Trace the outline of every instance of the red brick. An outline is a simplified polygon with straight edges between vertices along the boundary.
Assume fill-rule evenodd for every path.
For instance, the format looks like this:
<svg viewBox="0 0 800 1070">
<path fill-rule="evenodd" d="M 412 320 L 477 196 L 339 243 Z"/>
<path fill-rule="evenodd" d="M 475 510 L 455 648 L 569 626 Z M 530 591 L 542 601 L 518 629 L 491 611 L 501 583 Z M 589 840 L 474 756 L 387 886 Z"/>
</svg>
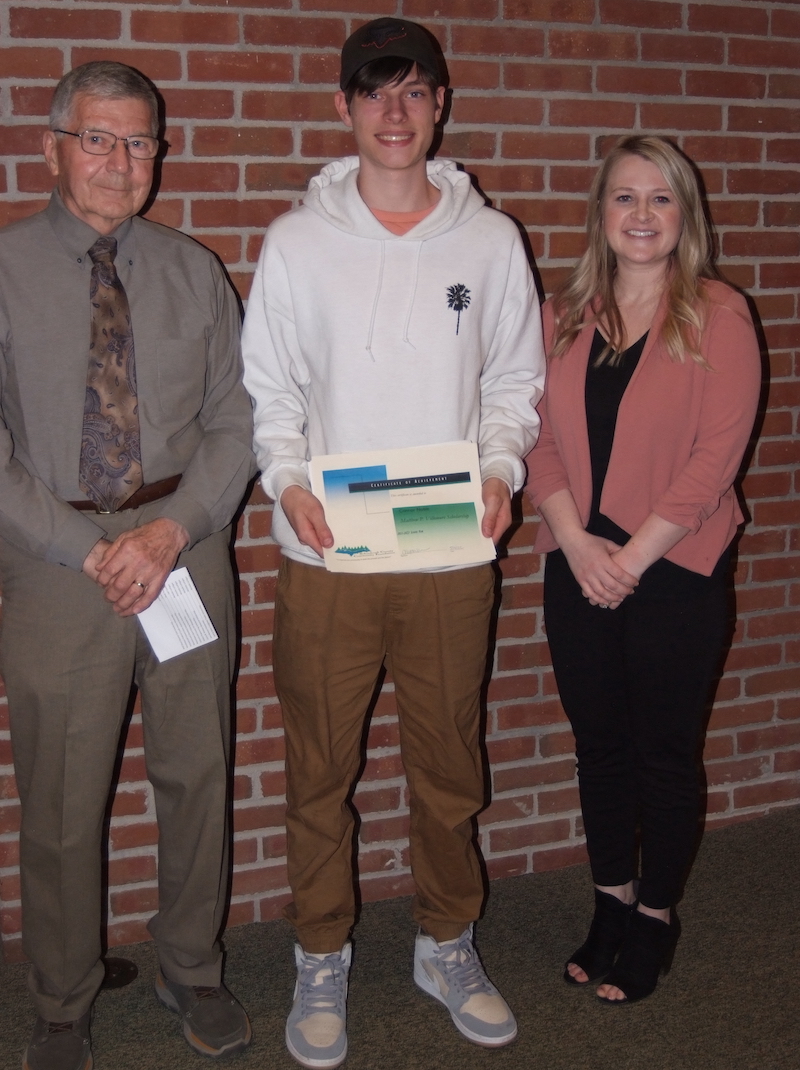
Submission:
<svg viewBox="0 0 800 1070">
<path fill-rule="evenodd" d="M 282 828 L 285 824 L 285 805 L 276 803 L 269 805 L 245 806 L 235 807 L 233 815 L 233 824 L 235 832 L 244 832 L 254 830 L 261 830 L 269 828 Z"/>
<path fill-rule="evenodd" d="M 743 193 L 770 194 L 794 194 L 800 191 L 800 176 L 796 168 L 786 169 L 752 168 L 728 168 L 728 191 L 735 194 Z"/>
<path fill-rule="evenodd" d="M 781 233 L 772 231 L 756 233 L 748 232 L 729 232 L 723 235 L 723 251 L 725 256 L 762 257 L 796 257 L 800 251 L 800 235 L 794 232 Z"/>
<path fill-rule="evenodd" d="M 131 15 L 131 36 L 135 40 L 151 43 L 158 42 L 180 44 L 237 44 L 239 40 L 239 17 L 233 13 L 164 12 L 144 11 L 134 11 Z"/>
<path fill-rule="evenodd" d="M 442 142 L 441 155 L 463 160 L 475 160 L 493 158 L 496 153 L 497 134 L 480 131 L 446 131 Z"/>
<path fill-rule="evenodd" d="M 153 881 L 156 877 L 156 859 L 154 854 L 150 853 L 121 858 L 109 858 L 108 869 L 109 887 L 137 883 L 145 883 Z"/>
<path fill-rule="evenodd" d="M 800 441 L 794 440 L 774 440 L 761 443 L 758 449 L 758 463 L 761 467 L 794 465 L 800 463 Z M 787 335 L 793 334 L 795 336 L 790 344 L 800 347 L 800 325 L 785 328 Z M 767 328 L 767 334 L 768 340 L 777 347 L 779 343 L 776 338 L 770 337 L 773 333 L 773 329 Z M 773 334 L 778 334 L 777 327 Z"/>
<path fill-rule="evenodd" d="M 770 773 L 770 759 L 763 758 L 735 759 L 727 761 L 710 762 L 706 764 L 706 776 L 709 786 L 717 786 L 725 784 L 734 784 L 750 780 L 756 780 Z"/>
<path fill-rule="evenodd" d="M 208 52 L 190 52 L 188 58 L 189 77 L 192 81 L 231 82 L 283 83 L 293 81 L 293 58 L 287 53 L 245 52 Z"/>
<path fill-rule="evenodd" d="M 120 891 L 111 890 L 110 899 L 111 914 L 115 917 L 121 917 L 128 915 L 155 912 L 158 908 L 158 887 Z"/>
<path fill-rule="evenodd" d="M 800 784 L 795 776 L 756 785 L 751 785 L 735 788 L 733 794 L 735 808 L 747 808 L 789 801 L 800 801 Z"/>
<path fill-rule="evenodd" d="M 800 720 L 800 695 L 796 694 L 790 697 L 778 699 L 777 703 L 778 711 L 778 718 L 781 720 Z"/>
<path fill-rule="evenodd" d="M 244 19 L 244 42 L 251 45 L 288 46 L 310 48 L 340 48 L 346 36 L 344 20 L 340 19 L 299 19 L 294 17 L 247 15 Z"/>
<path fill-rule="evenodd" d="M 745 695 L 756 697 L 762 695 L 791 691 L 797 691 L 800 687 L 800 668 L 792 668 L 788 669 L 776 669 L 768 672 L 756 673 L 748 677 L 745 681 Z"/>
<path fill-rule="evenodd" d="M 357 26 L 368 20 L 363 15 L 364 4 L 358 0 L 300 0 L 300 10 L 325 11 L 330 10 L 355 12 L 356 16 L 350 29 L 355 30 Z M 397 6 L 395 0 L 370 0 L 369 9 L 369 17 L 375 17 L 394 14 Z M 291 7 L 291 3 L 284 0 L 281 4 L 271 5 L 278 7 Z M 263 6 L 263 0 L 260 0 L 260 6 Z M 219 0 L 214 0 L 215 4 Z"/>
<path fill-rule="evenodd" d="M 795 226 L 800 225 L 800 203 L 795 200 L 790 202 L 765 202 L 764 209 L 764 222 L 767 227 L 778 226 Z"/>
<path fill-rule="evenodd" d="M 538 873 L 584 863 L 588 858 L 585 845 L 578 845 L 545 850 L 536 850 L 533 856 L 533 864 L 534 872 Z"/>
<path fill-rule="evenodd" d="M 721 38 L 714 36 L 702 36 L 698 34 L 654 34 L 642 33 L 641 38 L 641 59 L 648 62 L 652 61 L 662 63 L 668 62 L 683 63 L 722 64 L 724 59 L 724 44 Z M 758 64 L 748 64 L 748 66 L 758 66 Z"/>
<path fill-rule="evenodd" d="M 283 120 L 288 122 L 311 121 L 338 121 L 338 115 L 335 110 L 332 93 L 326 92 L 265 92 L 253 90 L 243 92 L 242 115 L 244 119 L 275 122 Z M 291 152 L 291 144 L 286 153 Z"/>
<path fill-rule="evenodd" d="M 13 46 L 9 48 L 0 48 L 0 78 L 50 78 L 58 80 L 64 72 L 64 59 L 60 48 L 27 48 L 23 46 Z M 15 93 L 33 95 L 40 108 L 43 95 L 47 93 L 47 106 L 43 112 L 32 112 L 36 114 L 47 114 L 50 109 L 50 99 L 52 95 L 52 85 L 45 90 L 30 87 L 12 87 L 12 101 Z M 30 114 L 26 111 L 21 113 Z"/>
<path fill-rule="evenodd" d="M 17 38 L 56 38 L 85 40 L 104 39 L 118 39 L 121 31 L 121 15 L 118 11 L 93 9 L 60 10 L 49 8 L 27 7 L 10 7 L 9 20 L 11 36 Z"/>
<path fill-rule="evenodd" d="M 569 838 L 570 830 L 570 823 L 568 819 L 555 820 L 548 820 L 519 824 L 513 827 L 492 829 L 489 833 L 489 844 L 492 852 L 503 852 L 516 850 L 520 848 L 532 846 L 539 846 L 556 843 Z"/>
<path fill-rule="evenodd" d="M 711 713 L 708 726 L 709 731 L 732 728 L 744 725 L 750 725 L 770 721 L 774 715 L 774 704 L 771 700 L 756 702 L 752 702 L 735 705 L 715 705 Z"/>
<path fill-rule="evenodd" d="M 436 16 L 442 18 L 452 18 L 494 20 L 498 14 L 498 0 L 436 0 L 435 9 Z M 409 18 L 425 20 L 432 14 L 430 0 L 404 0 L 403 7 L 403 14 Z M 506 18 L 514 17 L 506 13 Z"/>
<path fill-rule="evenodd" d="M 160 86 L 161 82 L 178 80 L 181 76 L 182 64 L 180 51 L 163 48 L 152 49 L 140 48 L 121 48 L 117 47 L 105 49 L 97 47 L 74 47 L 71 52 L 73 68 L 86 62 L 97 60 L 109 60 L 122 62 L 135 67 Z"/>
<path fill-rule="evenodd" d="M 720 129 L 722 118 L 722 108 L 716 105 L 696 104 L 644 104 L 640 105 L 642 125 L 647 129 L 654 129 L 666 131 L 677 130 L 703 130 L 716 131 Z"/>
<path fill-rule="evenodd" d="M 112 814 L 116 817 L 138 815 L 147 813 L 148 807 L 148 799 L 146 791 L 142 789 L 129 791 L 117 790 L 113 801 Z"/>
<path fill-rule="evenodd" d="M 757 162 L 761 160 L 762 139 L 722 135 L 717 137 L 705 135 L 701 137 L 687 136 L 683 141 L 684 150 L 696 163 L 711 162 L 727 163 L 744 162 Z"/>
<path fill-rule="evenodd" d="M 785 99 L 794 100 L 800 97 L 800 75 L 788 74 L 771 73 L 769 79 L 769 96 L 776 99 Z"/>
<path fill-rule="evenodd" d="M 112 851 L 116 852 L 138 848 L 155 846 L 158 842 L 158 829 L 156 823 L 151 821 L 126 824 L 112 823 L 109 835 L 109 840 Z"/>
<path fill-rule="evenodd" d="M 540 125 L 543 120 L 543 101 L 529 97 L 489 96 L 456 96 L 450 118 L 450 122 L 460 124 L 524 125 Z"/>
<path fill-rule="evenodd" d="M 635 114 L 636 106 L 632 103 L 604 100 L 596 98 L 584 101 L 552 100 L 550 106 L 550 124 L 556 126 L 581 126 L 594 127 L 601 126 L 606 129 L 618 128 L 627 131 L 635 124 Z"/>
<path fill-rule="evenodd" d="M 794 108 L 742 106 L 731 105 L 728 110 L 728 129 L 732 131 L 751 131 L 763 134 L 776 132 L 781 133 L 795 133 L 800 132 L 800 109 Z"/>
<path fill-rule="evenodd" d="M 730 757 L 733 753 L 733 740 L 729 734 L 722 735 L 707 735 L 704 742 L 703 753 L 703 761 L 705 762 Z"/>
<path fill-rule="evenodd" d="M 46 127 L 42 125 L 29 125 L 3 125 L 0 129 L 0 153 L 7 156 L 24 155 L 40 155 L 42 151 L 42 140 L 44 131 Z"/>
<path fill-rule="evenodd" d="M 719 225 L 754 226 L 758 222 L 760 210 L 758 201 L 730 200 L 723 200 L 718 197 L 713 197 L 710 202 L 712 215 L 715 223 Z"/>
<path fill-rule="evenodd" d="M 752 731 L 742 731 L 737 734 L 737 746 L 739 753 L 750 753 L 758 751 L 770 751 L 785 747 L 796 746 L 800 741 L 800 723 L 775 725 Z"/>
<path fill-rule="evenodd" d="M 689 5 L 688 27 L 691 31 L 708 32 L 719 32 L 727 35 L 733 33 L 741 34 L 764 35 L 768 32 L 768 13 L 762 4 L 753 4 L 717 5 L 694 3 Z"/>
<path fill-rule="evenodd" d="M 504 0 L 503 12 L 506 19 L 517 21 L 527 20 L 541 22 L 567 22 L 590 23 L 594 20 L 595 8 L 594 0 Z"/>
<path fill-rule="evenodd" d="M 617 25 L 667 29 L 681 29 L 683 18 L 682 4 L 673 2 L 663 2 L 663 0 L 651 0 L 647 3 L 642 3 L 637 0 L 600 0 L 599 7 L 600 19 L 604 26 Z"/>
<path fill-rule="evenodd" d="M 170 200 L 165 198 L 157 200 L 154 205 L 143 215 L 147 219 L 178 229 L 183 225 L 184 211 L 183 202 L 179 200 Z"/>
<path fill-rule="evenodd" d="M 281 889 L 287 886 L 286 870 L 284 865 L 273 865 L 234 870 L 231 891 L 231 896 L 250 895 L 272 889 Z"/>
<path fill-rule="evenodd" d="M 783 42 L 771 40 L 759 40 L 730 38 L 728 45 L 728 63 L 734 67 L 780 68 L 797 69 L 797 44 L 793 42 Z"/>
<path fill-rule="evenodd" d="M 225 89 L 167 89 L 161 91 L 165 101 L 166 115 L 171 118 L 225 119 L 234 116 L 234 99 L 232 91 Z"/>
<path fill-rule="evenodd" d="M 542 56 L 544 52 L 544 31 L 537 29 L 524 29 L 516 27 L 498 27 L 457 25 L 451 29 L 452 51 L 456 54 L 484 55 L 493 57 L 518 56 L 523 57 Z"/>
<path fill-rule="evenodd" d="M 592 88 L 591 67 L 574 64 L 550 64 L 543 60 L 532 63 L 505 62 L 503 66 L 503 80 L 505 88 L 509 90 L 521 90 L 533 92 L 589 93 Z M 462 85 L 453 78 L 454 84 Z"/>
<path fill-rule="evenodd" d="M 682 83 L 681 70 L 674 68 L 648 68 L 633 66 L 612 66 L 604 64 L 597 70 L 596 78 L 598 91 L 604 93 L 619 93 L 661 97 L 673 95 L 682 95 Z"/>
<path fill-rule="evenodd" d="M 769 139 L 766 144 L 767 148 L 767 160 L 770 162 L 787 163 L 800 163 L 800 145 L 797 138 L 783 139 Z"/>
<path fill-rule="evenodd" d="M 587 160 L 589 153 L 589 137 L 584 134 L 549 132 L 543 131 L 530 133 L 514 132 L 505 132 L 502 137 L 502 157 L 513 159 L 566 160 Z M 585 220 L 585 205 L 580 205 L 580 217 Z M 550 220 L 556 219 L 551 213 Z"/>
<path fill-rule="evenodd" d="M 780 497 L 789 494 L 791 489 L 790 474 L 785 472 L 754 472 L 747 475 L 742 483 L 744 494 L 749 502 L 754 499 Z"/>
<path fill-rule="evenodd" d="M 292 150 L 292 135 L 290 130 L 260 126 L 220 126 L 218 127 L 197 127 L 194 132 L 192 146 L 194 156 L 240 156 L 289 155 Z"/>
<path fill-rule="evenodd" d="M 774 773 L 779 774 L 796 772 L 800 771 L 800 749 L 776 753 L 774 757 Z"/>
<path fill-rule="evenodd" d="M 49 113 L 50 104 L 53 94 L 51 86 L 44 87 L 36 86 L 11 86 L 12 114 L 18 115 L 47 117 Z M 0 62 L 2 62 L 3 50 L 0 50 Z"/>
<path fill-rule="evenodd" d="M 160 189 L 165 192 L 182 192 L 187 191 L 210 192 L 233 192 L 238 189 L 239 177 L 239 165 L 235 163 L 218 163 L 208 164 L 196 162 L 186 163 L 168 162 L 163 166 Z"/>
<path fill-rule="evenodd" d="M 370 902 L 411 894 L 415 888 L 411 873 L 377 877 L 367 877 L 360 882 L 360 890 L 363 901 Z"/>
<path fill-rule="evenodd" d="M 765 74 L 747 73 L 739 71 L 708 71 L 688 70 L 686 74 L 686 92 L 688 96 L 701 97 L 720 97 L 728 99 L 746 98 L 762 99 L 765 94 L 767 80 Z"/>
<path fill-rule="evenodd" d="M 323 158 L 325 160 L 355 153 L 355 144 L 351 133 L 345 130 L 331 129 L 320 130 L 308 129 L 302 132 L 301 139 L 301 154 L 305 157 Z"/>
<path fill-rule="evenodd" d="M 610 32 L 606 30 L 598 31 L 565 31 L 553 29 L 549 31 L 549 54 L 554 59 L 584 60 L 635 60 L 637 56 L 637 42 L 635 34 Z"/>
<path fill-rule="evenodd" d="M 299 79 L 303 85 L 323 84 L 328 85 L 332 91 L 334 87 L 338 88 L 339 72 L 339 51 L 328 53 L 313 53 L 300 55 Z"/>
</svg>

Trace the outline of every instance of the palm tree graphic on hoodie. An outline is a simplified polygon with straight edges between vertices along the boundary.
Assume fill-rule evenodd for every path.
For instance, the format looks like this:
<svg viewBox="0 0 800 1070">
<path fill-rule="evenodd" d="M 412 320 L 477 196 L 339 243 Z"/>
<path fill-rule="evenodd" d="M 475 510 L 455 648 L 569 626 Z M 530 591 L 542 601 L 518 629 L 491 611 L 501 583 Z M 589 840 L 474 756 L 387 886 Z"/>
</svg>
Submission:
<svg viewBox="0 0 800 1070">
<path fill-rule="evenodd" d="M 456 334 L 459 334 L 460 316 L 461 312 L 469 306 L 471 298 L 469 289 L 463 284 L 455 284 L 447 288 L 448 300 L 448 307 L 458 313 Z"/>
</svg>

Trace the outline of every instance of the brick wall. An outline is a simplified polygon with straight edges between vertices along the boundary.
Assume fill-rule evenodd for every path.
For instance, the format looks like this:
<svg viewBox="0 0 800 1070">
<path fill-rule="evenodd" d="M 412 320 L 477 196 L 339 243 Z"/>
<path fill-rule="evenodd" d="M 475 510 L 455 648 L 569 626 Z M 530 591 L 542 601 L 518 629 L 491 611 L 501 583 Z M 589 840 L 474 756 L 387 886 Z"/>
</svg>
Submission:
<svg viewBox="0 0 800 1070">
<path fill-rule="evenodd" d="M 52 84 L 70 66 L 105 56 L 137 65 L 164 90 L 170 147 L 151 217 L 191 233 L 219 254 L 245 298 L 264 226 L 298 200 L 309 176 L 331 157 L 353 149 L 332 108 L 339 45 L 355 25 L 378 14 L 401 14 L 427 22 L 446 49 L 455 94 L 441 153 L 464 162 L 496 204 L 526 226 L 547 292 L 582 250 L 585 193 L 603 140 L 634 129 L 671 133 L 702 168 L 718 229 L 725 274 L 753 295 L 764 325 L 772 377 L 767 415 L 743 485 L 753 518 L 741 545 L 738 574 L 739 625 L 710 723 L 706 753 L 710 823 L 745 819 L 800 800 L 800 536 L 800 484 L 797 470 L 800 221 L 800 3 L 753 0 L 374 0 L 143 0 L 1 0 L 0 10 L 0 223 L 41 208 L 52 184 L 39 155 Z M 531 550 L 535 522 L 527 514 L 501 563 L 504 583 L 493 680 L 488 693 L 488 752 L 493 768 L 493 802 L 480 821 L 490 875 L 516 874 L 569 864 L 584 858 L 570 733 L 557 699 L 541 621 L 541 563 Z M 270 669 L 272 602 L 278 553 L 269 540 L 270 506 L 256 489 L 245 513 L 238 541 L 244 623 L 239 693 L 232 923 L 273 918 L 287 898 L 284 866 L 282 736 Z M 367 899 L 408 892 L 407 808 L 390 684 L 379 698 L 369 740 L 369 762 L 355 799 L 362 815 L 360 869 Z M 155 827 L 151 793 L 144 779 L 140 724 L 134 716 L 113 811 L 110 859 L 110 942 L 143 939 L 145 920 L 155 904 Z M 18 815 L 4 707 L 0 733 L 0 893 L 5 950 L 19 954 Z"/>
</svg>

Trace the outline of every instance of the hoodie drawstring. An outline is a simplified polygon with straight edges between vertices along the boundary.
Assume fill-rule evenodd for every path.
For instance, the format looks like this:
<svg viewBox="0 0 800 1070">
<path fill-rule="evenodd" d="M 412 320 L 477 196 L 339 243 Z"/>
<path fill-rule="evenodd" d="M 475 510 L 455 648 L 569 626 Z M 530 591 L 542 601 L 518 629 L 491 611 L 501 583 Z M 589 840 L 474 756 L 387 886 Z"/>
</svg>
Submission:
<svg viewBox="0 0 800 1070">
<path fill-rule="evenodd" d="M 372 351 L 372 343 L 374 328 L 382 286 L 385 258 L 385 241 L 381 241 L 381 250 L 380 263 L 376 290 L 375 292 L 371 314 L 366 345 L 366 349 L 373 361 L 375 361 L 374 355 Z"/>
<path fill-rule="evenodd" d="M 409 328 L 416 292 L 418 282 L 421 251 L 423 243 L 420 240 L 417 244 L 413 281 L 410 292 L 410 297 L 403 330 L 403 342 L 415 348 L 408 335 Z"/>
</svg>

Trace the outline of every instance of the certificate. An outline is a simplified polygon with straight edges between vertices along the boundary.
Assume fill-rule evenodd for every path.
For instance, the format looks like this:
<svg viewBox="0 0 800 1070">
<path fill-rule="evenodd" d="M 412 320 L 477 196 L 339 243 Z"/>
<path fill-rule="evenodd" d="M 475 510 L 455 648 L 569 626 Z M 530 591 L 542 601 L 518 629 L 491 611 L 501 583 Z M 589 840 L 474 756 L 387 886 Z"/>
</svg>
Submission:
<svg viewBox="0 0 800 1070">
<path fill-rule="evenodd" d="M 324 550 L 325 567 L 332 572 L 364 573 L 421 570 L 470 565 L 494 560 L 496 553 L 492 539 L 482 536 L 480 526 L 483 516 L 482 485 L 476 444 L 464 441 L 417 447 L 321 456 L 310 459 L 311 488 L 324 506 L 326 519 L 335 539 L 333 548 Z"/>
</svg>

